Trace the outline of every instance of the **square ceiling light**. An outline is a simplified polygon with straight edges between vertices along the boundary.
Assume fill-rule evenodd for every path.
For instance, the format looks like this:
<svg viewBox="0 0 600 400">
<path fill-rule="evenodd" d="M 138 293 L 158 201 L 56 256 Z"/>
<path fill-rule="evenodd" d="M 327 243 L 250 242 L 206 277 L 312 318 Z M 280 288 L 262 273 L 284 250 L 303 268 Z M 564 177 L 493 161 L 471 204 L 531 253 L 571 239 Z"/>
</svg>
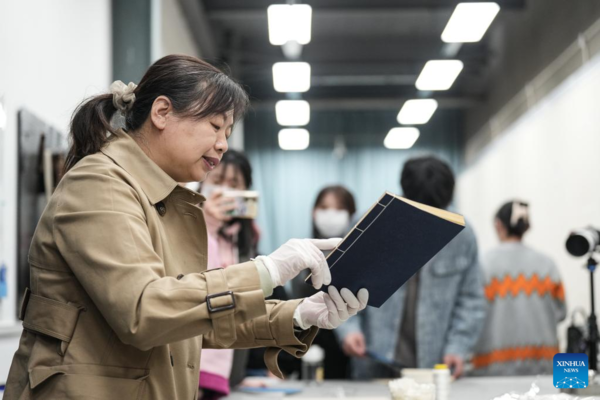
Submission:
<svg viewBox="0 0 600 400">
<path fill-rule="evenodd" d="M 286 150 L 302 150 L 306 149 L 309 145 L 309 133 L 306 129 L 298 128 L 287 128 L 279 131 L 278 138 L 279 145 L 281 149 Z"/>
<path fill-rule="evenodd" d="M 426 63 L 416 82 L 417 89 L 425 91 L 441 91 L 450 89 L 452 85 L 464 67 L 461 60 L 431 60 Z"/>
<path fill-rule="evenodd" d="M 279 125 L 284 126 L 303 126 L 308 124 L 310 120 L 310 106 L 308 102 L 304 100 L 282 100 L 277 102 L 275 107 L 276 113 L 276 118 Z"/>
<path fill-rule="evenodd" d="M 310 89 L 311 73 L 311 69 L 310 64 L 303 62 L 278 62 L 273 65 L 273 82 L 275 90 L 282 93 L 291 92 L 305 92 Z"/>
<path fill-rule="evenodd" d="M 438 102 L 434 99 L 413 99 L 405 102 L 400 111 L 397 117 L 398 122 L 403 125 L 415 125 L 426 124 L 430 119 L 438 107 Z"/>
<path fill-rule="evenodd" d="M 412 147 L 419 137 L 420 133 L 418 129 L 413 127 L 399 127 L 395 128 L 392 128 L 387 135 L 384 140 L 384 146 L 389 149 L 408 149 Z"/>
<path fill-rule="evenodd" d="M 476 3 L 461 3 L 457 5 L 441 36 L 442 40 L 447 43 L 471 43 L 480 41 L 500 10 L 500 6 L 494 2 L 478 2 Z"/>
<path fill-rule="evenodd" d="M 311 6 L 304 4 L 278 4 L 269 6 L 267 10 L 268 18 L 268 22 L 269 40 L 272 45 L 282 45 L 289 41 L 295 41 L 303 45 L 308 44 L 311 40 L 311 30 L 312 10 Z"/>
</svg>

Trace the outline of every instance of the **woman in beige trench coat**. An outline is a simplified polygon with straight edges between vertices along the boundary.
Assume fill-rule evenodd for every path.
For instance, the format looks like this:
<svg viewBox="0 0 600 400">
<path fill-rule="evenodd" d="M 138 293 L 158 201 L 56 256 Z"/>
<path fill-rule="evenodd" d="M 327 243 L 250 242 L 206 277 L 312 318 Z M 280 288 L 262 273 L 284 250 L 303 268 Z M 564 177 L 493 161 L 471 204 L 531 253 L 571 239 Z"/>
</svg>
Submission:
<svg viewBox="0 0 600 400">
<path fill-rule="evenodd" d="M 75 111 L 71 124 L 71 146 L 67 159 L 66 172 L 42 216 L 34 236 L 29 255 L 31 280 L 20 310 L 24 330 L 9 373 L 4 399 L 146 399 L 191 400 L 196 399 L 201 348 L 234 348 L 267 347 L 265 358 L 269 370 L 281 376 L 276 360 L 281 349 L 298 357 L 306 352 L 319 328 L 332 329 L 366 306 L 368 294 L 364 289 L 356 296 L 349 291 L 332 288 L 306 299 L 283 302 L 265 300 L 275 286 L 284 284 L 304 269 L 311 269 L 315 287 L 330 283 L 331 277 L 321 250 L 334 248 L 340 240 L 318 241 L 293 239 L 268 256 L 226 268 L 206 271 L 207 240 L 200 195 L 181 187 L 177 182 L 202 181 L 226 151 L 233 124 L 244 112 L 249 99 L 241 87 L 215 67 L 193 57 L 173 55 L 159 60 L 149 68 L 139 85 L 114 82 L 111 93 L 90 98 Z M 125 129 L 112 129 L 110 119 L 119 110 L 125 118 Z"/>
</svg>

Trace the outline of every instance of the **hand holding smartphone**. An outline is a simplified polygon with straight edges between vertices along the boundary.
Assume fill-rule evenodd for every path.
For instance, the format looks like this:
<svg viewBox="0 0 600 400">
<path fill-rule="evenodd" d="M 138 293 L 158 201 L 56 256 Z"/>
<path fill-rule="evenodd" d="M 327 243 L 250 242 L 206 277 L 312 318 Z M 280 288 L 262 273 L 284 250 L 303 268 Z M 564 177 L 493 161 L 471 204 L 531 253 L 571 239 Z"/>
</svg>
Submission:
<svg viewBox="0 0 600 400">
<path fill-rule="evenodd" d="M 228 190 L 223 192 L 223 197 L 226 198 L 233 199 L 235 207 L 226 213 L 232 217 L 237 218 L 256 219 L 258 212 L 258 200 L 259 194 L 255 191 Z"/>
</svg>

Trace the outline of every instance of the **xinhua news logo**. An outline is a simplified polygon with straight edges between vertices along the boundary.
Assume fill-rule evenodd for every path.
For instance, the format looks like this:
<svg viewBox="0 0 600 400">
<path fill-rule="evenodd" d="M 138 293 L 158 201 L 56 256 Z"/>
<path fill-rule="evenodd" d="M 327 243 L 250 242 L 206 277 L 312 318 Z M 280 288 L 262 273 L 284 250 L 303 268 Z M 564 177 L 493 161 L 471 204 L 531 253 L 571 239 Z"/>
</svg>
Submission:
<svg viewBox="0 0 600 400">
<path fill-rule="evenodd" d="M 588 358 L 587 354 L 575 353 L 559 353 L 554 356 L 553 363 L 553 373 L 554 387 L 564 389 L 577 388 L 586 388 L 588 385 L 588 370 L 589 372 Z"/>
</svg>

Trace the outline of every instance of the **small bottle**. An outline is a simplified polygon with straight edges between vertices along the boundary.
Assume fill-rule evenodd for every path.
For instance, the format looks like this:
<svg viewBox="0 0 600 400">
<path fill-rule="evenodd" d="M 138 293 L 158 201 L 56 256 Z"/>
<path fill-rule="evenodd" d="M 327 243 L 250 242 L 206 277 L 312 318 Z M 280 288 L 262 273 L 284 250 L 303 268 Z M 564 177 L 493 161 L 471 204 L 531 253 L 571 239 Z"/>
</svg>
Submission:
<svg viewBox="0 0 600 400">
<path fill-rule="evenodd" d="M 316 345 L 312 345 L 306 354 L 301 358 L 302 362 L 302 379 L 305 381 L 314 381 L 319 382 L 323 381 L 324 375 L 323 361 L 324 359 L 324 350 L 320 346 Z"/>
<path fill-rule="evenodd" d="M 436 388 L 436 400 L 449 400 L 450 394 L 450 370 L 446 364 L 435 364 L 433 372 L 433 382 Z"/>
</svg>

